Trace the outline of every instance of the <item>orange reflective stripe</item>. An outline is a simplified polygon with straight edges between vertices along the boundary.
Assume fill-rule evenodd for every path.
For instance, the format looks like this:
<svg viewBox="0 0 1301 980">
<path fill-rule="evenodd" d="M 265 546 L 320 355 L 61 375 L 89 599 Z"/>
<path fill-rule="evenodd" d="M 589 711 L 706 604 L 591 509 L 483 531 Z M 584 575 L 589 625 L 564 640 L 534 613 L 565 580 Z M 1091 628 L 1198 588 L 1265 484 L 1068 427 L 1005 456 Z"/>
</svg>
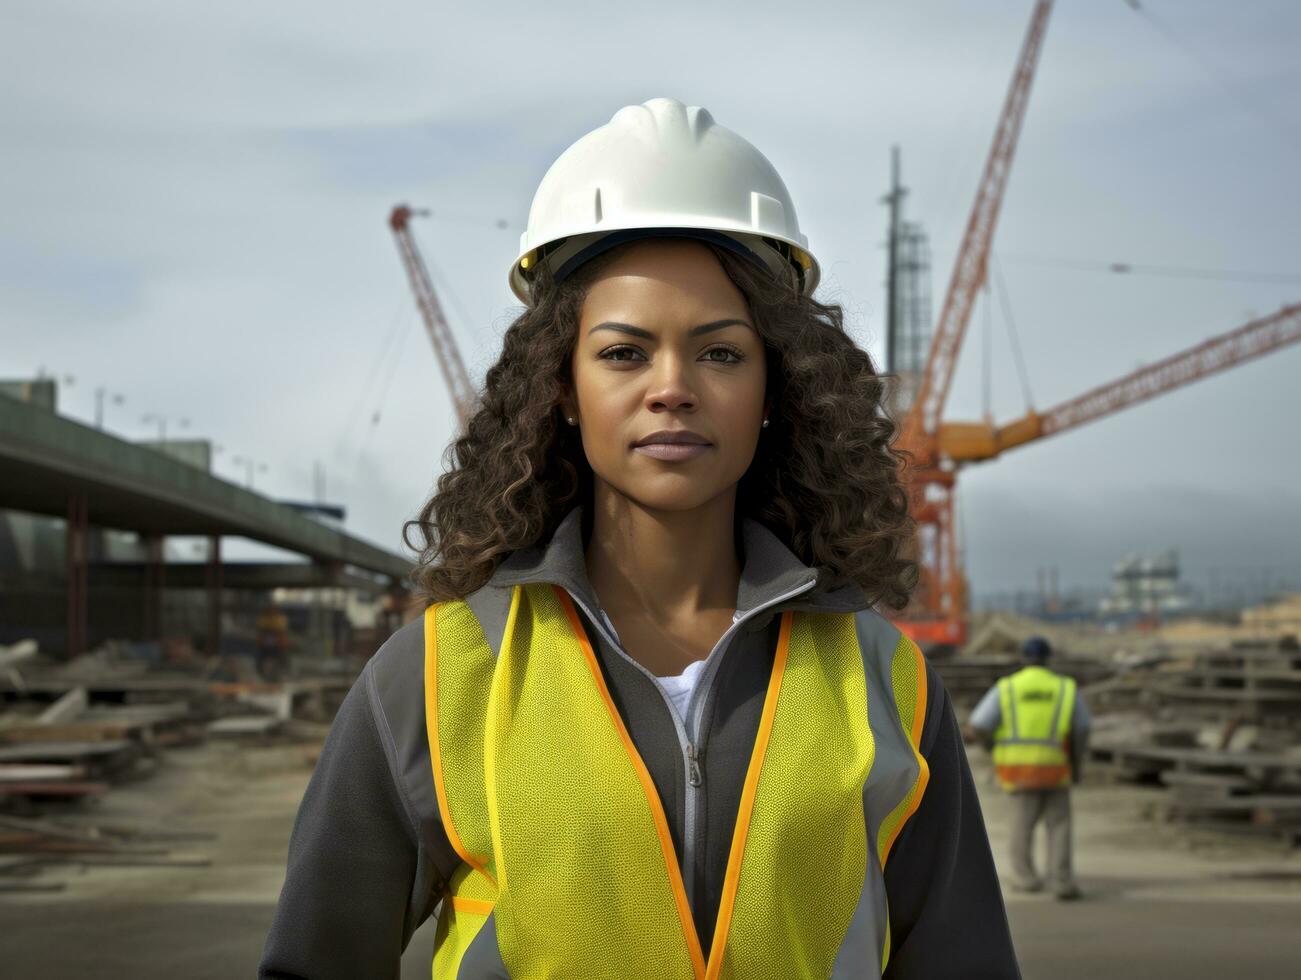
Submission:
<svg viewBox="0 0 1301 980">
<path fill-rule="evenodd" d="M 1070 780 L 1070 765 L 1049 765 L 1018 764 L 995 766 L 997 778 L 1005 785 L 1028 789 L 1055 788 Z"/>
<path fill-rule="evenodd" d="M 450 902 L 451 907 L 458 912 L 465 912 L 485 916 L 491 915 L 496 904 L 488 901 L 457 897 L 449 895 L 445 900 Z"/>
<path fill-rule="evenodd" d="M 788 655 L 793 613 L 788 611 L 783 614 L 773 668 L 751 759 L 745 780 L 726 870 L 706 980 L 716 980 L 720 975 L 738 887 L 742 862 L 759 779 L 770 738 L 780 690 Z"/>
<path fill-rule="evenodd" d="M 649 804 L 657 833 L 695 976 L 699 980 L 705 976 L 705 963 L 702 949 L 687 900 L 684 883 L 661 800 L 648 771 L 629 734 L 619 712 L 614 704 L 593 650 L 567 590 L 557 586 L 552 587 L 565 612 L 576 640 L 579 644 L 598 690 L 629 756 Z"/>
<path fill-rule="evenodd" d="M 486 867 L 486 859 L 472 855 L 464 845 L 456 829 L 448 806 L 443 774 L 442 759 L 437 721 L 438 717 L 438 686 L 437 679 L 438 663 L 436 613 L 439 604 L 432 604 L 424 614 L 425 657 L 426 724 L 436 797 L 444 830 L 453 849 L 466 863 L 483 875 L 493 887 L 497 887 L 496 881 Z"/>
<path fill-rule="evenodd" d="M 929 768 L 926 760 L 920 751 L 920 744 L 928 703 L 928 689 L 925 658 L 919 646 L 909 638 L 908 643 L 914 654 L 916 672 L 916 701 L 909 733 L 910 741 L 918 767 L 918 773 L 902 818 L 887 839 L 880 856 L 881 867 L 883 871 L 894 843 L 919 806 L 929 781 Z"/>
</svg>

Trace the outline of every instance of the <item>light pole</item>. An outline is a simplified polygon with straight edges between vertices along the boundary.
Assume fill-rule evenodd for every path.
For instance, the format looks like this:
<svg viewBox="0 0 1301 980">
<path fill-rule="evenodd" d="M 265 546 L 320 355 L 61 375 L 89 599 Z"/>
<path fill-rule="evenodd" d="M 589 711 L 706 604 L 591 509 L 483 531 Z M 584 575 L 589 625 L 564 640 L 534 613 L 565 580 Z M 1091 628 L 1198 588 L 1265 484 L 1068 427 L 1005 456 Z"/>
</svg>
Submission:
<svg viewBox="0 0 1301 980">
<path fill-rule="evenodd" d="M 120 406 L 124 404 L 125 397 L 122 393 L 109 392 L 103 385 L 95 389 L 96 408 L 95 413 L 95 424 L 97 429 L 103 429 L 104 417 L 104 407 L 106 396 L 113 405 Z"/>
<path fill-rule="evenodd" d="M 167 440 L 167 418 L 159 413 L 150 413 L 143 416 L 142 421 L 145 424 L 157 423 L 159 430 L 159 442 L 165 444 Z M 189 424 L 189 420 L 184 418 L 175 421 L 178 428 L 183 429 L 188 428 Z"/>
<path fill-rule="evenodd" d="M 265 473 L 267 470 L 267 464 L 258 462 L 249 457 L 243 456 L 232 456 L 231 461 L 234 465 L 246 466 L 246 487 L 251 490 L 254 484 L 254 472 Z"/>
</svg>

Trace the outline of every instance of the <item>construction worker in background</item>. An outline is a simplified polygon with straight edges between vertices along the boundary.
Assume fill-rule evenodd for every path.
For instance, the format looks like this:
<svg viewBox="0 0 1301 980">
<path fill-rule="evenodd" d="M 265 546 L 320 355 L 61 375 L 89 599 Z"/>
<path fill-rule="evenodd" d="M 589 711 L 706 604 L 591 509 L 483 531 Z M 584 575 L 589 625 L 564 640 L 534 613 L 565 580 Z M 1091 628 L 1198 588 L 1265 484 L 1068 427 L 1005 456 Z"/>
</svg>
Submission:
<svg viewBox="0 0 1301 980">
<path fill-rule="evenodd" d="M 1013 675 L 1000 679 L 984 696 L 970 715 L 969 726 L 979 740 L 992 751 L 996 777 L 1012 798 L 1011 847 L 1014 891 L 1040 892 L 1045 884 L 1034 868 L 1033 851 L 1034 830 L 1042 819 L 1048 838 L 1047 868 L 1055 896 L 1062 901 L 1082 897 L 1073 873 L 1070 785 L 1079 781 L 1090 724 L 1089 712 L 1073 678 L 1057 674 L 1045 666 L 1053 653 L 1048 640 L 1035 635 L 1023 643 L 1022 656 L 1027 665 Z"/>
<path fill-rule="evenodd" d="M 287 652 L 289 639 L 288 620 L 283 611 L 273 602 L 267 604 L 259 613 L 255 624 L 256 640 L 256 670 L 263 679 L 273 682 L 283 679 L 287 673 Z"/>
</svg>

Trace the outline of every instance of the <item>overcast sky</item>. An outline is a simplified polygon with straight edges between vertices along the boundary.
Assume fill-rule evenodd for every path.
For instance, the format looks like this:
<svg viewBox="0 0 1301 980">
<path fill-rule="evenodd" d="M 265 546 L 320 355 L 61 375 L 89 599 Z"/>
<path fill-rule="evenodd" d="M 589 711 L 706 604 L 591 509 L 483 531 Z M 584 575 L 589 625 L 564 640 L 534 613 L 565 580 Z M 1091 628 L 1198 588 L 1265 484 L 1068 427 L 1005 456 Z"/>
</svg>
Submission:
<svg viewBox="0 0 1301 980">
<path fill-rule="evenodd" d="M 476 381 L 496 357 L 504 330 L 520 309 L 504 283 L 537 181 L 561 149 L 626 105 L 664 94 L 700 106 L 759 146 L 783 175 L 825 276 L 821 297 L 844 303 L 855 339 L 881 357 L 885 210 L 890 144 L 902 146 L 907 213 L 931 234 L 937 311 L 1031 9 L 1030 0 L 700 4 L 309 2 L 247 3 L 9 0 L 0 41 L 0 216 L 0 376 L 72 375 L 59 394 L 64 413 L 90 421 L 97 386 L 126 395 L 107 427 L 130 439 L 157 433 L 141 417 L 159 412 L 224 446 L 217 472 L 242 482 L 233 454 L 265 463 L 256 485 L 275 497 L 311 498 L 314 462 L 325 465 L 328 498 L 346 505 L 353 532 L 391 548 L 429 491 L 451 431 L 451 410 L 385 221 L 399 200 L 435 209 L 417 231 Z M 1301 298 L 1301 58 L 1301 5 L 1288 1 L 1151 0 L 1144 16 L 1121 0 L 1059 0 L 1053 13 L 995 241 L 1039 409 Z M 1124 552 L 1179 548 L 1194 585 L 1218 570 L 1268 568 L 1301 584 L 1301 344 L 962 473 L 959 495 L 968 565 L 977 593 L 1033 586 L 1037 567 L 1057 565 L 1064 585 L 1100 587 Z M 982 306 L 977 307 L 946 413 L 951 419 L 980 417 Z M 1277 282 L 1109 274 L 1032 261 L 1039 258 L 1279 274 Z M 1004 421 L 1025 410 L 1000 308 L 992 322 L 993 414 Z"/>
</svg>

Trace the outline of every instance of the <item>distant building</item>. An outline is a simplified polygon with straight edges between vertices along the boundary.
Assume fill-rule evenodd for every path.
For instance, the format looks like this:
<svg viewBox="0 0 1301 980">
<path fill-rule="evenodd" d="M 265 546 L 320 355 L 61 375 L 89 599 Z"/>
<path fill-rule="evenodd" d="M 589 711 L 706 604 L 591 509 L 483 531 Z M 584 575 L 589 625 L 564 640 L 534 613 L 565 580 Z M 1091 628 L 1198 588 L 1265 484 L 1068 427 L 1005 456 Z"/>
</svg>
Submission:
<svg viewBox="0 0 1301 980">
<path fill-rule="evenodd" d="M 1111 593 L 1103 598 L 1099 604 L 1099 613 L 1105 616 L 1130 617 L 1156 617 L 1186 612 L 1194 606 L 1192 598 L 1179 581 L 1179 565 L 1177 552 L 1173 549 L 1160 554 L 1145 556 L 1134 554 L 1127 555 L 1113 567 Z"/>
<path fill-rule="evenodd" d="M 17 380 L 0 380 L 0 394 L 9 397 L 41 407 L 50 412 L 57 411 L 57 385 L 53 379 L 39 378 L 34 380 L 23 379 Z"/>
</svg>

